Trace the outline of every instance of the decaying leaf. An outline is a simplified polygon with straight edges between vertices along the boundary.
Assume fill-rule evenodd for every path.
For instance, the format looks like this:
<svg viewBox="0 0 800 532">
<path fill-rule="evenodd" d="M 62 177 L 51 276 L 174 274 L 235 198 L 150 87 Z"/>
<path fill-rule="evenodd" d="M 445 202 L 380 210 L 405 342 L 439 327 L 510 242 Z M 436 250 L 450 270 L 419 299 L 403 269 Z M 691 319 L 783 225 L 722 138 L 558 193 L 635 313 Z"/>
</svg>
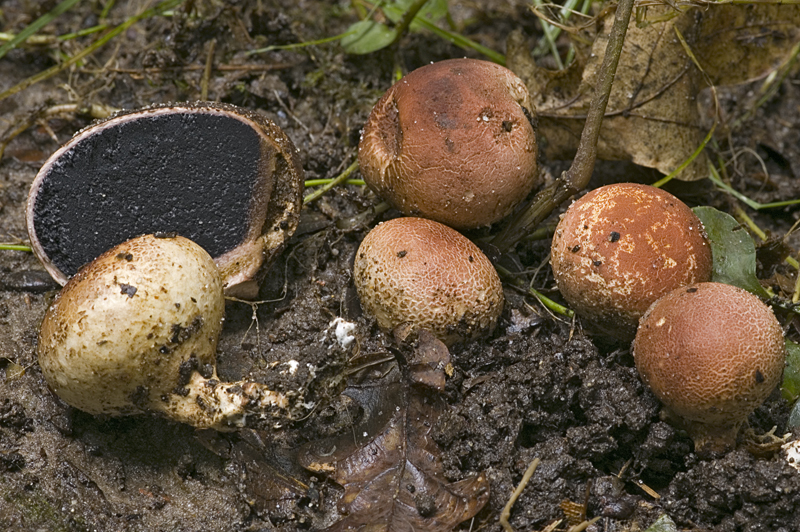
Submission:
<svg viewBox="0 0 800 532">
<path fill-rule="evenodd" d="M 0 367 L 5 367 L 5 377 L 8 382 L 15 381 L 21 378 L 25 374 L 26 368 L 18 364 L 12 360 L 4 357 L 0 357 Z"/>
<path fill-rule="evenodd" d="M 747 5 L 711 5 L 709 10 L 701 9 L 702 16 L 693 48 L 702 67 L 714 85 L 731 85 L 764 77 L 780 67 L 788 59 L 793 47 L 800 41 L 800 5 L 779 5 L 775 3 L 754 3 Z"/>
<path fill-rule="evenodd" d="M 303 519 L 297 507 L 297 501 L 304 497 L 310 497 L 310 487 L 306 481 L 309 474 L 296 465 L 296 459 L 288 450 L 280 449 L 270 441 L 268 436 L 264 439 L 257 431 L 242 431 L 242 439 L 233 446 L 230 454 L 234 462 L 243 468 L 245 490 L 248 498 L 248 502 L 259 515 L 286 519 L 290 517 L 296 520 Z"/>
<path fill-rule="evenodd" d="M 706 134 L 696 100 L 699 92 L 710 84 L 729 85 L 759 78 L 773 71 L 789 59 L 793 46 L 800 41 L 800 5 L 740 5 L 704 3 L 686 6 L 662 5 L 639 8 L 638 17 L 629 27 L 598 144 L 598 157 L 602 159 L 626 160 L 667 173 L 674 171 L 697 150 Z M 574 156 L 602 62 L 613 19 L 613 11 L 600 21 L 591 48 L 577 46 L 576 60 L 564 71 L 550 72 L 535 64 L 519 32 L 509 37 L 507 57 L 508 65 L 528 86 L 538 111 L 540 131 L 545 140 L 544 153 L 551 159 L 568 159 Z M 705 177 L 707 164 L 702 153 L 676 177 L 689 181 Z M 695 64 L 680 40 L 680 33 L 702 69 Z"/>
<path fill-rule="evenodd" d="M 358 530 L 404 532 L 424 530 L 428 532 L 446 532 L 477 513 L 487 502 L 489 495 L 488 481 L 484 474 L 447 484 L 437 446 L 429 434 L 444 405 L 439 396 L 405 382 L 395 364 L 389 373 L 383 378 L 347 388 L 344 393 L 359 402 L 364 410 L 364 421 L 352 431 L 334 438 L 312 443 L 300 451 L 299 462 L 311 471 L 326 474 L 344 487 L 344 494 L 339 503 L 339 510 L 345 517 L 328 530 L 333 531 Z"/>
<path fill-rule="evenodd" d="M 416 340 L 406 361 L 409 369 L 409 378 L 414 382 L 441 391 L 445 390 L 446 378 L 448 368 L 452 369 L 450 353 L 446 345 L 429 331 L 423 329 L 418 331 Z"/>
</svg>

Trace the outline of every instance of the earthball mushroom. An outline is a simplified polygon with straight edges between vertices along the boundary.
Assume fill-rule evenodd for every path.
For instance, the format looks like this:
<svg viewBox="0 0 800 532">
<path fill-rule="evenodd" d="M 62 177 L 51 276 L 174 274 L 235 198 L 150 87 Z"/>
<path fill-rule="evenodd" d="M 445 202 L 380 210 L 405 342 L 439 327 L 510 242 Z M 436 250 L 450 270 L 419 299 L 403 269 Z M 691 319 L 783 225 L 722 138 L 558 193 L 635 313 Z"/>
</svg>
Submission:
<svg viewBox="0 0 800 532">
<path fill-rule="evenodd" d="M 295 146 L 280 128 L 256 112 L 225 104 L 200 102 L 161 105 L 118 114 L 81 130 L 47 160 L 32 183 L 27 206 L 27 225 L 33 250 L 51 276 L 62 286 L 84 265 L 112 247 L 140 234 L 173 231 L 198 243 L 211 254 L 221 272 L 226 293 L 240 297 L 255 297 L 258 289 L 256 274 L 276 256 L 298 225 L 304 175 Z"/>
<path fill-rule="evenodd" d="M 389 89 L 374 107 L 362 133 L 358 158 L 364 180 L 378 195 L 404 214 L 432 219 L 458 229 L 466 229 L 489 225 L 508 215 L 540 181 L 537 164 L 537 145 L 533 121 L 534 112 L 527 89 L 523 82 L 509 70 L 494 63 L 471 59 L 451 59 L 427 65 L 411 72 Z"/>
<path fill-rule="evenodd" d="M 504 297 L 499 276 L 489 260 L 469 239 L 447 226 L 431 220 L 411 217 L 394 219 L 380 224 L 370 231 L 361 244 L 357 252 L 354 267 L 354 281 L 363 309 L 374 318 L 383 330 L 392 330 L 403 324 L 410 324 L 413 329 L 426 329 L 448 345 L 492 333 L 503 307 Z"/>
<path fill-rule="evenodd" d="M 726 452 L 735 446 L 737 433 L 749 414 L 763 403 L 780 382 L 785 362 L 785 345 L 781 327 L 770 308 L 755 296 L 739 288 L 719 283 L 700 283 L 674 290 L 654 303 L 642 318 L 633 345 L 635 364 L 643 380 L 664 405 L 668 413 L 678 417 L 694 441 L 696 450 L 700 455 Z"/>
<path fill-rule="evenodd" d="M 559 290 L 566 301 L 586 322 L 590 327 L 618 340 L 629 342 L 635 334 L 639 319 L 654 301 L 677 287 L 710 280 L 712 269 L 711 249 L 701 222 L 689 208 L 672 194 L 648 185 L 623 183 L 605 186 L 591 191 L 573 203 L 561 217 L 554 235 L 551 251 L 552 270 Z"/>
<path fill-rule="evenodd" d="M 212 258 L 198 245 L 183 237 L 146 235 L 126 241 L 103 254 L 73 276 L 47 310 L 42 323 L 37 347 L 39 364 L 50 388 L 67 403 L 89 413 L 117 416 L 151 412 L 198 427 L 225 430 L 241 425 L 248 412 L 277 412 L 288 405 L 286 397 L 254 382 L 221 383 L 216 373 L 216 348 L 223 321 L 224 301 L 222 280 Z"/>
</svg>

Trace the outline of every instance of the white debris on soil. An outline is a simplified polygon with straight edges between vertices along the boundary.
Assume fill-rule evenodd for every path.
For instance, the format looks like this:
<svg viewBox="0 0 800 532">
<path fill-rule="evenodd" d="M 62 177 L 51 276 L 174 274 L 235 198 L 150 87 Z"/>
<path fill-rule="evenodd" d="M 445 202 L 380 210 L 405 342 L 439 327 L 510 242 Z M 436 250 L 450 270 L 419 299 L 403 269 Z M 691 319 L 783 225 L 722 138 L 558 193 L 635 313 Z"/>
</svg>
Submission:
<svg viewBox="0 0 800 532">
<path fill-rule="evenodd" d="M 782 446 L 786 459 L 790 466 L 799 471 L 800 471 L 800 440 L 794 440 L 788 442 Z"/>
<path fill-rule="evenodd" d="M 343 349 L 347 349 L 356 339 L 353 333 L 356 327 L 355 323 L 347 321 L 337 316 L 329 325 L 330 328 L 335 328 L 334 334 L 339 344 Z"/>
<path fill-rule="evenodd" d="M 292 359 L 284 363 L 284 364 L 288 366 L 288 369 L 280 372 L 283 374 L 289 373 L 290 375 L 294 375 L 296 372 L 299 366 L 299 362 L 296 360 Z"/>
</svg>

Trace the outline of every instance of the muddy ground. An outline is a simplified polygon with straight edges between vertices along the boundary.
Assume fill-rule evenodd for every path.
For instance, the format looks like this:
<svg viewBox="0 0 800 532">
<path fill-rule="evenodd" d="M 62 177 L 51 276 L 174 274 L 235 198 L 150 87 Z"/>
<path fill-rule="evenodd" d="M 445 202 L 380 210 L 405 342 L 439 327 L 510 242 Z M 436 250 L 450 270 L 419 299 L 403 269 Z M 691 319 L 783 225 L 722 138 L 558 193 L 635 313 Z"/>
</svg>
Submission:
<svg viewBox="0 0 800 532">
<path fill-rule="evenodd" d="M 341 394 L 359 360 L 379 375 L 363 377 L 379 382 L 389 358 L 407 355 L 361 313 L 349 273 L 355 250 L 371 225 L 398 212 L 350 220 L 379 202 L 365 187 L 343 185 L 304 210 L 299 231 L 266 276 L 255 312 L 249 304 L 230 302 L 218 356 L 220 376 L 227 379 L 251 378 L 285 390 L 301 390 L 312 407 L 306 417 L 274 426 L 256 421 L 254 430 L 223 434 L 202 432 L 155 417 L 104 418 L 90 416 L 64 404 L 48 390 L 35 357 L 38 323 L 55 292 L 34 256 L 22 251 L 0 251 L 0 529 L 15 531 L 196 531 L 323 530 L 338 518 L 339 484 L 300 468 L 295 452 L 309 442 L 355 431 L 366 409 Z M 551 315 L 533 298 L 507 285 L 505 309 L 494 336 L 451 349 L 454 370 L 442 395 L 447 405 L 429 432 L 441 451 L 444 479 L 454 482 L 483 472 L 491 488 L 487 505 L 457 529 L 500 531 L 499 515 L 529 463 L 537 456 L 543 461 L 511 511 L 510 523 L 517 532 L 539 530 L 564 517 L 563 500 L 587 505 L 588 518 L 600 516 L 590 531 L 644 530 L 665 513 L 683 530 L 800 532 L 800 476 L 778 452 L 756 457 L 743 446 L 719 459 L 699 460 L 687 435 L 659 419 L 660 404 L 641 383 L 627 349 L 602 344 L 583 332 L 582 324 Z M 475 55 L 429 34 L 410 34 L 396 47 L 365 56 L 346 55 L 337 44 L 244 56 L 247 49 L 307 41 L 341 33 L 358 18 L 350 2 L 247 0 L 220 3 L 198 0 L 168 16 L 136 23 L 99 52 L 60 74 L 0 102 L 0 132 L 10 133 L 27 120 L 34 122 L 10 143 L 0 164 L 0 242 L 26 242 L 24 211 L 29 185 L 44 160 L 92 118 L 81 112 L 49 113 L 54 105 L 74 103 L 134 108 L 154 103 L 200 99 L 202 73 L 213 39 L 214 64 L 207 98 L 258 109 L 285 130 L 300 150 L 307 179 L 334 177 L 354 160 L 359 132 L 373 103 L 391 84 L 395 67 L 408 71 L 434 60 Z M 720 140 L 721 150 L 746 149 L 732 172 L 735 185 L 763 203 L 800 197 L 800 75 L 786 78 L 778 92 L 744 125 Z M 505 38 L 514 27 L 535 38 L 542 31 L 524 0 L 450 2 L 453 19 L 468 37 L 502 52 Z M 54 45 L 24 46 L 0 59 L 0 91 L 57 63 L 61 51 L 71 55 L 90 41 L 80 40 Z M 0 3 L 0 31 L 17 32 L 56 3 L 9 0 Z M 789 406 L 777 391 L 748 420 L 755 433 L 786 433 Z M 519 246 L 516 257 L 526 270 L 541 267 L 534 286 L 557 299 L 547 261 L 547 241 L 532 241 Z M 98 24 L 105 2 L 82 2 L 43 31 L 60 35 Z M 669 187 L 691 205 L 712 205 L 732 213 L 734 203 L 703 181 Z M 600 163 L 591 186 L 614 181 L 655 181 L 655 173 L 623 163 Z M 781 238 L 800 216 L 799 208 L 747 211 L 762 228 Z M 344 349 L 330 324 L 337 316 L 356 323 L 356 343 Z M 115 25 L 146 8 L 144 1 L 115 2 L 107 19 Z M 735 109 L 753 87 L 722 92 L 726 108 Z M 792 286 L 794 274 L 780 268 L 759 274 Z M 541 161 L 552 175 L 565 167 L 563 162 Z M 798 250 L 800 239 L 791 236 L 788 244 Z M 799 335 L 782 315 L 791 336 Z"/>
</svg>

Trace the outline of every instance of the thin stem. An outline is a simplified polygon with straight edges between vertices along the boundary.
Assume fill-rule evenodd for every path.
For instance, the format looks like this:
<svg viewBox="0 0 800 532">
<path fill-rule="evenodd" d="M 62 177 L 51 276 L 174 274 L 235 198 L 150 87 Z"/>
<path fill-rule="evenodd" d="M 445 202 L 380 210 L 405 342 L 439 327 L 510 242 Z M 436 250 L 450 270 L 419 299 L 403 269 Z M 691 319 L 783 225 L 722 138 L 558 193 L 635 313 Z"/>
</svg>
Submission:
<svg viewBox="0 0 800 532">
<path fill-rule="evenodd" d="M 570 318 L 574 317 L 574 311 L 564 306 L 559 304 L 532 287 L 529 287 L 528 290 L 543 306 L 552 312 Z"/>
<path fill-rule="evenodd" d="M 576 193 L 587 186 L 591 177 L 596 159 L 596 148 L 616 71 L 623 46 L 634 0 L 620 0 L 615 16 L 615 20 L 608 41 L 605 55 L 599 73 L 599 77 L 595 94 L 592 100 L 575 158 L 572 165 L 563 176 L 568 186 Z"/>
<path fill-rule="evenodd" d="M 245 55 L 252 55 L 277 50 L 290 50 L 313 46 L 316 46 L 340 40 L 355 33 L 355 30 L 351 30 L 334 36 L 323 38 L 318 40 L 287 44 L 288 45 L 271 45 L 264 48 L 257 49 L 246 52 Z"/>
<path fill-rule="evenodd" d="M 405 13 L 395 28 L 395 37 L 391 44 L 395 44 L 400 40 L 407 30 L 419 11 L 424 7 L 428 0 L 417 0 Z"/>
<path fill-rule="evenodd" d="M 495 268 L 500 276 L 506 281 L 512 284 L 522 291 L 526 291 L 535 298 L 547 309 L 557 314 L 570 318 L 574 317 L 574 311 L 564 306 L 559 304 L 546 296 L 523 281 L 512 272 L 499 264 L 495 264 Z"/>
<path fill-rule="evenodd" d="M 442 29 L 424 17 L 419 17 L 414 21 L 419 25 L 430 31 L 439 37 L 450 42 L 455 45 L 465 49 L 472 49 L 482 54 L 492 61 L 501 65 L 505 66 L 506 62 L 505 56 L 462 35 Z M 391 5 L 385 5 L 382 9 L 393 16 L 400 14 L 399 8 Z"/>
<path fill-rule="evenodd" d="M 216 39 L 212 39 L 209 44 L 206 60 L 201 81 L 201 94 L 200 99 L 204 101 L 208 99 L 208 90 L 212 71 L 214 56 L 216 45 Z"/>
<path fill-rule="evenodd" d="M 30 246 L 21 244 L 0 244 L 0 250 L 5 251 L 17 251 L 32 252 L 32 248 Z"/>
<path fill-rule="evenodd" d="M 102 24 L 83 29 L 76 32 L 67 33 L 62 35 L 32 35 L 26 39 L 25 44 L 30 45 L 50 45 L 55 43 L 62 42 L 85 36 L 102 31 L 108 28 L 108 24 Z M 10 41 L 17 38 L 17 34 L 4 32 L 0 32 L 0 41 Z"/>
<path fill-rule="evenodd" d="M 344 182 L 346 182 L 349 177 L 358 167 L 358 161 L 356 160 L 338 176 L 322 187 L 304 197 L 303 202 L 304 205 L 316 200 L 332 188 Z"/>
<path fill-rule="evenodd" d="M 516 501 L 519 497 L 540 463 L 540 460 L 537 456 L 529 465 L 523 476 L 523 478 L 513 492 L 503 510 L 499 520 L 505 531 L 510 532 L 515 532 L 509 521 L 511 510 Z"/>
<path fill-rule="evenodd" d="M 561 30 L 553 26 L 544 20 L 540 20 L 540 21 L 544 35 L 539 47 L 548 47 L 554 59 L 558 70 L 562 70 L 564 66 L 557 48 L 556 39 Z M 544 4 L 543 0 L 533 0 L 533 3 L 536 8 L 540 7 Z"/>
<path fill-rule="evenodd" d="M 564 179 L 559 178 L 538 192 L 527 210 L 523 211 L 522 215 L 516 218 L 502 231 L 495 237 L 492 243 L 502 252 L 506 252 L 517 244 L 529 231 L 535 227 L 563 202 L 575 193 L 565 187 Z"/>
<path fill-rule="evenodd" d="M 679 174 L 695 160 L 705 148 L 711 139 L 718 123 L 716 121 L 704 139 L 695 151 L 681 164 L 669 174 L 651 185 L 654 187 L 659 188 L 666 184 Z"/>
<path fill-rule="evenodd" d="M 60 42 L 71 40 L 77 38 L 82 37 L 108 29 L 108 24 L 100 24 L 95 26 L 77 31 L 61 35 L 55 39 Z"/>
<path fill-rule="evenodd" d="M 315 179 L 303 181 L 306 188 L 318 186 L 327 184 L 331 183 L 334 179 L 325 178 L 327 179 Z M 347 179 L 344 184 L 351 185 L 356 185 L 361 186 L 365 185 L 364 179 Z"/>
<path fill-rule="evenodd" d="M 570 168 L 551 184 L 537 194 L 528 209 L 510 223 L 495 239 L 493 243 L 501 251 L 508 251 L 530 230 L 547 217 L 556 207 L 588 185 L 595 165 L 597 146 L 602 123 L 623 45 L 634 2 L 634 0 L 619 0 L 616 12 L 597 82 L 575 158 Z"/>
<path fill-rule="evenodd" d="M 709 172 L 710 170 L 709 180 L 719 188 L 725 191 L 751 208 L 757 210 L 790 206 L 800 204 L 800 199 L 787 200 L 767 203 L 760 203 L 748 197 L 735 189 L 723 181 L 715 167 L 709 162 Z"/>
<path fill-rule="evenodd" d="M 381 202 L 376 205 L 370 207 L 365 211 L 352 217 L 347 219 L 343 218 L 339 218 L 336 222 L 336 227 L 343 230 L 349 230 L 368 226 L 374 219 L 374 218 L 387 211 L 392 207 L 386 202 Z"/>
<path fill-rule="evenodd" d="M 115 3 L 115 0 L 109 0 L 104 7 L 101 13 L 100 17 L 101 21 L 107 18 L 110 11 L 113 7 Z"/>
</svg>

